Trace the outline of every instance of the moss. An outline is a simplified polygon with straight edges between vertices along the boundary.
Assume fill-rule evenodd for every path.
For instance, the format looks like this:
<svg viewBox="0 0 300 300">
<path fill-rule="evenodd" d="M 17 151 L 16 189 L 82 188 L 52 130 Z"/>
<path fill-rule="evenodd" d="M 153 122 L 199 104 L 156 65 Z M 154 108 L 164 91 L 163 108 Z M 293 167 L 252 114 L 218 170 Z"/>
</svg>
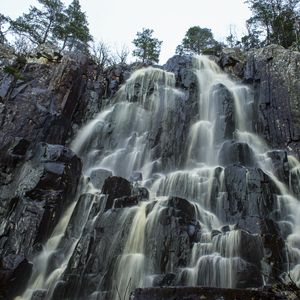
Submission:
<svg viewBox="0 0 300 300">
<path fill-rule="evenodd" d="M 3 71 L 8 74 L 13 76 L 16 80 L 22 80 L 23 78 L 22 74 L 21 74 L 19 69 L 17 67 L 10 65 L 8 65 L 4 67 Z"/>
</svg>

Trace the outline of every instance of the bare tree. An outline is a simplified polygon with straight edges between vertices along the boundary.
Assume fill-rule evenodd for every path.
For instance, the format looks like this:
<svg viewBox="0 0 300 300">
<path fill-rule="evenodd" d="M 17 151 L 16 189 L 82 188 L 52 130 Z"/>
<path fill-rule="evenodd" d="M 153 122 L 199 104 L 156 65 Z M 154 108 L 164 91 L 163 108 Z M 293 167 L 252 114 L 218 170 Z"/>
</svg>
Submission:
<svg viewBox="0 0 300 300">
<path fill-rule="evenodd" d="M 13 47 L 16 54 L 21 55 L 27 55 L 31 53 L 35 46 L 35 45 L 30 42 L 27 38 L 21 35 L 16 37 L 12 43 L 12 47 Z"/>
<path fill-rule="evenodd" d="M 111 56 L 111 52 L 110 48 L 105 42 L 101 41 L 97 42 L 94 42 L 91 47 L 91 53 L 92 57 L 96 64 L 103 68 L 105 68 L 111 65 L 112 60 Z"/>
<path fill-rule="evenodd" d="M 115 49 L 114 53 L 112 55 L 113 60 L 115 64 L 126 64 L 127 62 L 128 57 L 130 52 L 128 46 L 124 44 L 123 44 L 119 47 L 116 46 Z"/>
</svg>

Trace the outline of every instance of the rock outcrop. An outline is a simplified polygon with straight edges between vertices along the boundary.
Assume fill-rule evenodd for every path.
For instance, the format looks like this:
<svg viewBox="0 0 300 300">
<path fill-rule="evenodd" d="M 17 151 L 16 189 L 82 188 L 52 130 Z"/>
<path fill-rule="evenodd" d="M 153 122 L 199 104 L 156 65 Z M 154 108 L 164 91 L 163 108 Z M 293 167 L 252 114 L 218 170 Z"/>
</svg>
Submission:
<svg viewBox="0 0 300 300">
<path fill-rule="evenodd" d="M 254 130 L 260 135 L 264 137 L 272 148 L 278 148 L 285 149 L 300 156 L 300 68 L 300 52 L 285 49 L 281 46 L 275 45 L 271 45 L 261 49 L 254 49 L 244 53 L 240 50 L 236 49 L 225 49 L 220 58 L 219 63 L 224 70 L 237 78 L 241 79 L 246 83 L 253 87 L 254 95 L 254 101 L 253 105 L 254 115 Z"/>
<path fill-rule="evenodd" d="M 0 236 L 0 255 L 3 262 L 0 267 L 0 276 L 4 276 L 0 284 L 5 284 L 4 293 L 6 299 L 10 299 L 16 291 L 11 285 L 14 282 L 20 282 L 20 290 L 24 288 L 24 279 L 29 280 L 31 267 L 28 262 L 42 249 L 42 245 L 46 242 L 64 212 L 74 199 L 81 173 L 81 161 L 72 151 L 61 145 L 51 145 L 42 142 L 29 147 L 29 142 L 23 139 L 14 138 L 6 147 L 1 149 L 0 170 L 1 174 L 0 181 L 0 201 L 1 205 L 0 220 L 1 231 Z M 27 274 L 25 278 L 22 274 L 23 270 Z"/>
</svg>

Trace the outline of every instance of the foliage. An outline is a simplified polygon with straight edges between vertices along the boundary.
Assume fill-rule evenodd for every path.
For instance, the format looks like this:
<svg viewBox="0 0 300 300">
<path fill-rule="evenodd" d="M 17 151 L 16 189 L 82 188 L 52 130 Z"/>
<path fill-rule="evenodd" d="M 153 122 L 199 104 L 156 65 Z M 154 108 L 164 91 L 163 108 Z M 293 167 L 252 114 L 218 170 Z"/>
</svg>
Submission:
<svg viewBox="0 0 300 300">
<path fill-rule="evenodd" d="M 31 6 L 28 13 L 22 16 L 17 18 L 15 21 L 11 21 L 11 27 L 14 32 L 20 35 L 26 36 L 32 43 L 39 45 L 43 44 L 48 41 L 54 41 L 54 37 L 53 32 L 55 28 L 61 24 L 63 17 L 62 11 L 64 7 L 62 2 L 59 0 L 37 0 L 42 5 L 41 9 Z"/>
<path fill-rule="evenodd" d="M 235 27 L 236 26 L 230 25 L 229 35 L 226 38 L 226 46 L 231 47 L 229 48 L 240 47 L 241 42 L 238 40 Z"/>
<path fill-rule="evenodd" d="M 162 41 L 160 41 L 156 38 L 152 38 L 153 30 L 151 29 L 147 29 L 143 28 L 142 32 L 137 32 L 137 38 L 133 40 L 133 44 L 134 44 L 136 48 L 133 52 L 133 56 L 135 56 L 142 60 L 142 62 L 148 61 L 153 62 L 158 62 L 161 48 Z"/>
<path fill-rule="evenodd" d="M 70 50 L 78 49 L 82 51 L 87 51 L 88 43 L 92 38 L 89 32 L 88 24 L 85 13 L 82 12 L 79 0 L 73 0 L 67 9 L 65 8 L 63 3 L 59 0 L 37 0 L 41 4 L 41 8 L 31 6 L 28 13 L 26 13 L 19 17 L 15 20 L 10 22 L 12 31 L 19 37 L 22 36 L 29 40 L 32 43 L 36 45 L 42 45 L 46 43 L 51 43 L 61 47 L 61 51 L 67 47 Z"/>
<path fill-rule="evenodd" d="M 89 32 L 88 24 L 87 19 L 85 13 L 81 11 L 81 7 L 79 1 L 80 0 L 73 0 L 66 10 L 62 17 L 61 21 L 58 25 L 54 30 L 54 35 L 59 39 L 63 41 L 61 49 L 62 51 L 67 46 L 69 50 L 78 49 L 84 52 L 87 52 L 88 44 L 89 41 L 92 41 L 92 37 Z"/>
<path fill-rule="evenodd" d="M 218 42 L 214 39 L 213 35 L 210 29 L 206 28 L 202 28 L 198 26 L 194 26 L 189 28 L 184 37 L 181 44 L 176 47 L 176 53 L 180 55 L 185 54 L 218 54 L 222 48 L 222 44 Z"/>
<path fill-rule="evenodd" d="M 3 68 L 3 72 L 13 76 L 15 79 L 16 80 L 22 80 L 24 79 L 20 72 L 19 68 L 16 67 L 12 65 L 7 65 Z"/>
<path fill-rule="evenodd" d="M 5 43 L 6 41 L 6 40 L 5 36 L 7 32 L 7 28 L 5 28 L 5 26 L 8 27 L 8 25 L 10 21 L 10 19 L 6 16 L 4 16 L 4 15 L 0 13 L 0 43 Z"/>
<path fill-rule="evenodd" d="M 289 47 L 295 44 L 299 45 L 299 38 L 300 30 L 299 25 L 300 19 L 299 0 L 245 0 L 253 14 L 251 18 L 247 20 L 247 25 L 251 27 L 253 31 L 248 34 L 248 39 L 256 40 L 257 43 L 261 45 L 268 45 L 274 43 L 281 45 L 285 47 Z M 261 42 L 258 42 L 257 35 L 261 33 L 260 38 Z M 257 34 L 254 38 L 250 35 Z"/>
</svg>

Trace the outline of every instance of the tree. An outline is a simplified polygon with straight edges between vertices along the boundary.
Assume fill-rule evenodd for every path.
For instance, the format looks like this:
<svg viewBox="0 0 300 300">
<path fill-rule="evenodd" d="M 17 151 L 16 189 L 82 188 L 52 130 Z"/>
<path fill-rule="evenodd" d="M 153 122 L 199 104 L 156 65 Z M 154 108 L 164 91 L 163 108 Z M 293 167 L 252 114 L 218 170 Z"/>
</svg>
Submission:
<svg viewBox="0 0 300 300">
<path fill-rule="evenodd" d="M 256 25 L 250 22 L 246 21 L 246 26 L 248 34 L 247 34 L 241 38 L 241 45 L 243 49 L 248 50 L 254 48 L 258 48 L 260 47 L 262 43 L 260 39 L 261 33 L 260 29 L 259 31 Z"/>
<path fill-rule="evenodd" d="M 8 25 L 10 21 L 10 19 L 2 14 L 0 12 L 0 43 L 5 43 L 6 41 L 6 40 L 5 36 L 8 30 L 9 29 L 4 27 L 8 27 Z"/>
<path fill-rule="evenodd" d="M 78 0 L 73 0 L 66 10 L 65 10 L 61 20 L 54 29 L 54 34 L 58 39 L 62 41 L 62 45 L 61 50 L 65 49 L 66 46 L 70 50 L 78 49 L 85 52 L 86 52 L 88 48 L 88 42 L 92 41 L 92 37 L 89 32 L 89 29 L 87 19 L 85 13 L 81 11 L 81 6 Z"/>
<path fill-rule="evenodd" d="M 25 56 L 30 54 L 34 48 L 32 43 L 30 43 L 30 41 L 23 36 L 18 36 L 13 40 L 12 44 L 12 48 L 13 46 L 15 52 L 17 55 L 21 55 Z"/>
<path fill-rule="evenodd" d="M 11 26 L 13 31 L 18 34 L 24 36 L 30 40 L 33 44 L 41 45 L 45 43 L 50 41 L 54 41 L 55 38 L 53 34 L 54 29 L 61 25 L 63 18 L 63 12 L 64 7 L 63 3 L 59 0 L 37 0 L 42 5 L 42 9 L 32 6 L 30 8 L 29 13 L 25 14 L 14 21 L 11 21 Z"/>
<path fill-rule="evenodd" d="M 79 0 L 73 0 L 69 6 L 65 8 L 61 0 L 37 0 L 43 6 L 39 8 L 31 6 L 28 13 L 11 22 L 11 28 L 17 35 L 25 37 L 34 44 L 39 45 L 49 42 L 59 46 L 63 51 L 66 47 L 70 50 L 78 50 L 87 52 L 88 46 L 88 42 L 92 40 L 92 36 L 90 35 L 86 15 L 81 10 Z"/>
<path fill-rule="evenodd" d="M 264 36 L 264 40 L 261 36 L 262 41 L 262 45 L 267 45 L 274 43 L 287 47 L 288 47 L 296 43 L 298 44 L 299 28 L 300 15 L 299 8 L 299 0 L 246 0 L 253 14 L 251 18 L 247 20 L 248 25 L 255 27 L 256 31 L 260 31 Z"/>
<path fill-rule="evenodd" d="M 235 26 L 231 25 L 230 26 L 229 30 L 229 34 L 226 38 L 227 46 L 231 47 L 229 48 L 239 47 L 241 42 L 239 41 L 237 37 L 236 30 Z"/>
<path fill-rule="evenodd" d="M 112 55 L 112 59 L 115 64 L 126 64 L 129 54 L 130 53 L 128 47 L 124 44 L 123 43 L 120 47 L 116 46 L 114 51 Z"/>
<path fill-rule="evenodd" d="M 189 28 L 184 37 L 181 44 L 176 47 L 176 53 L 180 55 L 185 54 L 199 54 L 203 53 L 212 54 L 216 54 L 223 46 L 215 40 L 212 33 L 210 29 L 206 28 L 202 28 L 198 26 L 194 26 Z"/>
<path fill-rule="evenodd" d="M 111 51 L 109 46 L 102 41 L 96 43 L 95 44 L 94 42 L 91 48 L 92 50 L 91 55 L 95 63 L 103 69 L 107 67 L 111 64 Z"/>
<path fill-rule="evenodd" d="M 134 44 L 136 48 L 133 52 L 133 56 L 135 56 L 142 60 L 143 63 L 147 60 L 151 62 L 158 62 L 161 48 L 162 41 L 160 41 L 156 38 L 152 38 L 153 30 L 149 29 L 145 29 L 143 28 L 142 32 L 137 32 L 137 38 L 133 40 L 133 44 Z"/>
</svg>

